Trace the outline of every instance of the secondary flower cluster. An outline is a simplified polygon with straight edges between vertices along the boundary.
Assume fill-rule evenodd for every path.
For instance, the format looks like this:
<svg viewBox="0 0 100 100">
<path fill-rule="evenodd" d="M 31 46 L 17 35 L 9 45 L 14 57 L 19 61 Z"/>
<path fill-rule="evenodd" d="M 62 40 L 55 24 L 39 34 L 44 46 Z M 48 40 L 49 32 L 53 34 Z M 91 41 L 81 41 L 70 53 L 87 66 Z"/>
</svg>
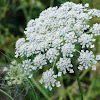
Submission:
<svg viewBox="0 0 100 100">
<path fill-rule="evenodd" d="M 54 88 L 55 84 L 55 82 L 57 87 L 61 86 L 60 85 L 60 84 L 59 80 L 57 83 L 56 81 L 57 75 L 54 75 L 54 73 L 53 69 L 50 69 L 45 72 L 43 72 L 43 75 L 41 80 L 40 81 L 41 85 L 43 83 L 45 83 L 45 88 L 48 88 L 48 86 L 51 91 L 53 86 Z M 51 86 L 52 86 L 52 87 L 51 87 Z"/>
<path fill-rule="evenodd" d="M 9 68 L 6 67 L 2 70 L 7 72 L 5 78 L 6 81 L 7 79 L 7 84 L 10 85 L 17 84 L 18 85 L 23 83 L 23 81 L 25 78 L 27 74 L 24 73 L 24 71 L 21 66 L 22 66 L 22 64 L 18 64 L 16 60 L 12 61 Z"/>
<path fill-rule="evenodd" d="M 51 7 L 45 10 L 40 14 L 39 18 L 30 20 L 25 31 L 26 38 L 22 38 L 17 41 L 16 44 L 16 48 L 15 57 L 19 57 L 27 56 L 28 59 L 24 61 L 23 62 L 24 73 L 26 73 L 27 74 L 29 78 L 33 77 L 33 71 L 38 70 L 36 69 L 41 69 L 46 66 L 51 65 L 52 68 L 49 69 L 45 72 L 43 72 L 43 75 L 40 81 L 41 84 L 44 83 L 46 88 L 49 88 L 51 91 L 54 86 L 58 87 L 60 86 L 60 82 L 56 80 L 56 79 L 62 75 L 68 73 L 66 72 L 73 73 L 74 73 L 73 66 L 71 59 L 73 58 L 76 60 L 74 61 L 78 63 L 77 69 L 82 70 L 84 66 L 85 70 L 86 69 L 91 66 L 93 70 L 97 70 L 95 64 L 97 63 L 96 58 L 92 51 L 92 48 L 94 48 L 94 44 L 93 44 L 95 41 L 94 37 L 100 35 L 100 24 L 93 24 L 92 28 L 90 25 L 90 22 L 93 17 L 97 17 L 100 18 L 100 10 L 93 9 L 89 9 L 89 4 L 85 4 L 84 6 L 81 4 L 76 4 L 71 2 L 67 2 L 58 7 Z M 58 69 L 58 72 L 54 73 L 54 69 Z M 100 56 L 97 56 L 97 60 L 100 60 Z M 30 60 L 29 57 L 33 57 Z M 75 54 L 79 53 L 79 55 Z"/>
</svg>

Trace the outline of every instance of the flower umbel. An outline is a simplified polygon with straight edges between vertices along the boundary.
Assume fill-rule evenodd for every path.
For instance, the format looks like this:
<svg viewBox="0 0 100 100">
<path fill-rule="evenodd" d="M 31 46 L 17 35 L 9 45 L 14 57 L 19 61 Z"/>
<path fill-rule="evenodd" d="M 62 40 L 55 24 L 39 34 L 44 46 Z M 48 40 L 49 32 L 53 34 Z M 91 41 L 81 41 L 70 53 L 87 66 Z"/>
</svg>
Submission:
<svg viewBox="0 0 100 100">
<path fill-rule="evenodd" d="M 92 69 L 92 70 L 96 70 L 96 66 L 95 65 L 97 62 L 97 60 L 100 60 L 100 56 L 95 57 L 92 50 L 95 46 L 94 43 L 96 39 L 94 38 L 99 35 L 100 35 L 100 24 L 94 23 L 96 24 L 90 25 L 91 18 L 97 17 L 100 18 L 100 10 L 93 9 L 89 9 L 89 5 L 88 3 L 83 6 L 82 4 L 76 4 L 71 2 L 67 2 L 58 7 L 50 7 L 47 9 L 41 12 L 40 16 L 36 19 L 32 19 L 28 22 L 27 27 L 24 32 L 26 36 L 26 38 L 22 38 L 17 41 L 16 44 L 16 48 L 15 57 L 21 57 L 26 56 L 28 60 L 24 60 L 22 65 L 24 69 L 24 73 L 27 74 L 28 78 L 34 77 L 33 72 L 40 70 L 46 67 L 47 71 L 44 72 L 40 81 L 41 84 L 44 83 L 46 88 L 49 88 L 51 91 L 53 86 L 59 87 L 61 82 L 56 80 L 64 74 L 67 74 L 67 72 L 72 73 L 74 73 L 73 64 L 72 65 L 72 60 L 73 58 L 79 70 L 83 70 L 83 68 L 87 69 L 89 67 L 93 68 Z M 55 73 L 57 74 L 55 76 L 54 72 Z M 79 55 L 76 53 L 77 51 Z"/>
<path fill-rule="evenodd" d="M 41 85 L 43 83 L 45 83 L 45 88 L 49 87 L 49 88 L 51 91 L 53 86 L 54 88 L 55 84 L 57 88 L 58 87 L 60 86 L 60 82 L 58 82 L 60 81 L 56 82 L 57 75 L 54 75 L 54 71 L 51 69 L 50 69 L 45 72 L 43 72 L 43 75 L 40 81 Z"/>
</svg>

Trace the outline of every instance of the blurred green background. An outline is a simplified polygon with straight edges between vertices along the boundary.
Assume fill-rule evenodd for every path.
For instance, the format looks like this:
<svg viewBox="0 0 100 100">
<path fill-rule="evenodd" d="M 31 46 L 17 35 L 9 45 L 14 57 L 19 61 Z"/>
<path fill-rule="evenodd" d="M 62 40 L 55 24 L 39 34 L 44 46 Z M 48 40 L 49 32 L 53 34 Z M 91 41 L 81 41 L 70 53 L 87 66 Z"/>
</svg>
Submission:
<svg viewBox="0 0 100 100">
<path fill-rule="evenodd" d="M 75 3 L 81 3 L 84 5 L 85 3 L 89 3 L 90 4 L 90 8 L 95 8 L 100 10 L 100 0 L 0 0 L 0 67 L 4 67 L 8 65 L 14 57 L 15 48 L 15 44 L 18 39 L 19 38 L 24 37 L 24 30 L 29 20 L 32 19 L 38 18 L 40 13 L 45 9 L 51 6 L 61 6 L 59 5 L 65 2 L 70 1 L 71 1 Z M 95 71 L 87 71 L 89 72 L 84 71 L 82 75 L 84 76 L 84 75 L 86 76 L 81 79 L 82 83 L 83 91 L 85 99 L 83 100 L 100 100 L 100 66 L 98 62 L 97 66 L 97 70 Z M 75 76 L 71 76 L 69 73 L 68 75 L 63 77 L 63 83 L 67 85 L 62 86 L 67 89 L 68 88 L 72 88 L 67 91 L 63 93 L 63 89 L 61 88 L 57 90 L 56 88 L 54 91 L 50 92 L 49 91 L 45 89 L 45 90 L 50 96 L 53 100 L 58 100 L 59 97 L 59 100 L 79 100 L 78 92 L 78 88 L 77 83 L 73 82 L 75 81 Z M 95 54 L 100 54 L 100 37 L 98 37 L 95 43 L 96 46 L 94 50 Z M 35 100 L 32 96 L 32 94 L 30 90 L 25 97 L 23 95 L 24 99 L 25 100 Z M 38 92 L 39 100 L 46 100 L 40 92 L 36 89 L 36 92 Z M 95 18 L 95 19 L 92 20 L 92 23 L 100 23 L 100 20 L 99 20 Z M 18 98 L 15 100 L 19 100 Z M 41 99 L 40 97 L 41 95 Z"/>
</svg>

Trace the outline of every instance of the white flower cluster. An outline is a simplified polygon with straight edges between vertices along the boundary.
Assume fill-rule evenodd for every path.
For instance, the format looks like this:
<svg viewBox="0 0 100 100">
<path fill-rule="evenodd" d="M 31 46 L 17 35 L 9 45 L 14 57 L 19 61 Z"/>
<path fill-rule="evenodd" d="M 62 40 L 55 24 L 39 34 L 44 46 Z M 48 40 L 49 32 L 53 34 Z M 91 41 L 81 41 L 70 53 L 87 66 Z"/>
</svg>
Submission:
<svg viewBox="0 0 100 100">
<path fill-rule="evenodd" d="M 82 4 L 76 4 L 71 2 L 67 2 L 58 7 L 51 7 L 45 10 L 40 14 L 39 18 L 30 20 L 28 23 L 27 27 L 25 30 L 26 39 L 24 38 L 19 39 L 16 43 L 16 49 L 15 56 L 17 57 L 21 56 L 22 58 L 25 54 L 27 57 L 31 57 L 34 59 L 30 60 L 31 59 L 23 61 L 24 72 L 31 78 L 33 74 L 32 73 L 33 70 L 37 70 L 37 68 L 42 69 L 43 67 L 44 66 L 53 65 L 53 69 L 51 69 L 50 69 L 43 73 L 42 79 L 39 82 L 44 83 L 46 88 L 48 87 L 51 90 L 54 85 L 59 86 L 60 86 L 60 82 L 57 83 L 56 78 L 62 75 L 63 74 L 61 73 L 66 74 L 68 70 L 69 73 L 74 73 L 73 66 L 71 61 L 72 57 L 75 58 L 75 63 L 79 63 L 78 70 L 82 70 L 84 66 L 86 70 L 88 67 L 92 67 L 93 70 L 95 70 L 96 58 L 93 53 L 92 51 L 88 51 L 88 49 L 93 48 L 94 48 L 94 44 L 93 44 L 95 41 L 94 36 L 96 36 L 100 35 L 100 24 L 94 24 L 92 28 L 90 25 L 90 22 L 93 17 L 99 17 L 100 19 L 100 10 L 92 9 L 88 9 L 89 5 L 88 3 L 83 6 Z M 54 76 L 54 71 L 52 70 L 56 68 L 58 70 L 58 74 Z M 75 55 L 77 51 L 80 55 L 79 56 Z M 97 59 L 99 59 L 100 58 L 98 55 Z M 77 47 L 79 46 L 80 48 Z"/>
<path fill-rule="evenodd" d="M 63 71 L 63 75 L 64 74 L 68 73 L 66 71 L 66 68 L 69 72 L 70 73 L 74 73 L 73 69 L 70 69 L 74 66 L 71 64 L 71 62 L 70 58 L 60 58 L 60 60 L 56 63 L 58 70 L 59 68 L 62 73 Z"/>
<path fill-rule="evenodd" d="M 97 61 L 100 61 L 100 55 L 97 55 L 96 58 Z"/>
<path fill-rule="evenodd" d="M 94 26 L 89 30 L 93 33 L 94 33 L 95 37 L 96 36 L 100 35 L 100 24 L 96 24 L 98 23 L 92 25 Z"/>
<path fill-rule="evenodd" d="M 53 69 L 50 69 L 45 72 L 43 72 L 43 75 L 40 81 L 41 85 L 43 83 L 45 83 L 45 88 L 48 88 L 48 86 L 51 91 L 53 86 L 54 87 L 56 83 L 56 87 L 60 87 L 60 82 L 58 82 L 60 81 L 56 82 L 57 75 L 54 75 L 54 73 Z"/>
<path fill-rule="evenodd" d="M 5 67 L 3 71 L 7 71 L 6 72 L 5 80 L 7 80 L 7 83 L 8 85 L 17 84 L 17 85 L 22 84 L 24 79 L 25 79 L 26 75 L 24 72 L 23 68 L 21 68 L 22 65 L 21 64 L 17 64 L 17 61 L 15 60 L 10 63 L 12 63 L 9 68 Z"/>
<path fill-rule="evenodd" d="M 78 59 L 78 60 L 80 63 L 79 67 L 77 68 L 81 70 L 83 69 L 83 67 L 84 65 L 86 70 L 88 67 L 92 67 L 93 68 L 91 69 L 96 70 L 96 66 L 94 65 L 92 66 L 92 64 L 95 64 L 98 62 L 95 60 L 95 57 L 92 51 L 89 52 L 88 50 L 85 51 L 81 50 L 80 55 Z"/>
<path fill-rule="evenodd" d="M 95 46 L 91 44 L 96 40 L 93 38 L 93 34 L 82 34 L 78 39 L 78 41 L 82 46 L 83 49 L 86 45 L 87 49 L 90 45 L 90 48 L 93 48 Z"/>
<path fill-rule="evenodd" d="M 38 68 L 39 66 L 39 69 L 42 69 L 42 66 L 47 64 L 45 57 L 46 56 L 42 54 L 38 54 L 34 59 L 33 61 L 35 68 Z"/>
<path fill-rule="evenodd" d="M 56 60 L 58 55 L 59 55 L 59 51 L 54 48 L 50 48 L 47 52 L 46 54 L 46 58 L 50 61 L 51 64 L 55 58 Z"/>
<path fill-rule="evenodd" d="M 24 69 L 24 73 L 26 73 L 30 79 L 33 75 L 32 72 L 32 71 L 37 69 L 32 65 L 31 59 L 26 59 L 28 60 L 24 60 L 22 66 Z"/>
<path fill-rule="evenodd" d="M 63 45 L 61 49 L 62 53 L 64 58 L 66 58 L 66 56 L 69 57 L 67 56 L 73 57 L 73 54 L 72 53 L 76 50 L 74 49 L 75 47 L 76 46 L 71 43 L 67 43 Z"/>
</svg>

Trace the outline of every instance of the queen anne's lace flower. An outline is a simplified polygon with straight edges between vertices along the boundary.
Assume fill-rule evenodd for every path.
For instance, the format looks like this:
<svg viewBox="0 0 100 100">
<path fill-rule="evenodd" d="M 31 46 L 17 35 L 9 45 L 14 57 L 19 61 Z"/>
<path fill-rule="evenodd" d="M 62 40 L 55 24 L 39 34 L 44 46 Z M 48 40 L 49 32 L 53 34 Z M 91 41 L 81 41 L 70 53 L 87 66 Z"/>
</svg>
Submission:
<svg viewBox="0 0 100 100">
<path fill-rule="evenodd" d="M 100 10 L 94 9 L 90 9 L 88 13 L 91 17 L 96 17 L 100 18 Z"/>
<path fill-rule="evenodd" d="M 90 48 L 93 48 L 94 46 L 92 44 L 93 41 L 94 43 L 95 39 L 93 39 L 93 35 L 91 34 L 82 34 L 78 39 L 78 43 L 79 41 L 82 46 L 83 49 L 86 45 L 87 49 L 90 45 Z"/>
<path fill-rule="evenodd" d="M 25 38 L 23 38 L 19 39 L 16 43 L 16 53 L 15 51 L 16 56 L 14 57 L 18 57 L 22 50 L 21 46 L 22 48 L 22 46 L 25 42 Z"/>
<path fill-rule="evenodd" d="M 38 68 L 39 66 L 39 69 L 42 69 L 42 66 L 47 64 L 45 57 L 45 55 L 41 54 L 40 54 L 36 56 L 33 61 L 35 68 Z"/>
<path fill-rule="evenodd" d="M 93 67 L 94 70 L 94 66 L 92 66 L 92 64 L 96 64 L 97 62 L 95 59 L 95 57 L 92 51 L 89 52 L 87 49 L 86 52 L 82 50 L 81 49 L 80 55 L 78 59 L 78 60 L 80 64 L 78 68 L 79 69 L 83 70 L 82 69 L 84 65 L 85 69 L 87 69 L 89 67 Z"/>
<path fill-rule="evenodd" d="M 63 57 L 67 57 L 65 56 L 69 57 L 67 56 L 73 57 L 73 54 L 72 54 L 75 50 L 75 45 L 74 45 L 70 43 L 66 43 L 63 47 L 62 45 L 61 53 L 62 51 Z"/>
<path fill-rule="evenodd" d="M 77 42 L 77 37 L 74 32 L 70 32 L 67 34 L 65 34 L 64 39 L 66 43 L 73 43 Z"/>
<path fill-rule="evenodd" d="M 97 58 L 95 59 L 100 61 L 100 55 L 97 55 L 96 57 Z"/>
<path fill-rule="evenodd" d="M 47 52 L 46 54 L 46 58 L 50 61 L 51 64 L 55 58 L 56 60 L 58 55 L 59 55 L 59 51 L 54 48 L 50 48 Z"/>
<path fill-rule="evenodd" d="M 62 39 L 55 39 L 52 43 L 52 47 L 59 49 L 60 49 L 61 43 L 63 45 L 62 41 L 64 40 Z"/>
<path fill-rule="evenodd" d="M 93 25 L 93 26 L 90 30 L 90 32 L 94 33 L 95 36 L 100 35 L 100 24 L 96 24 L 98 23 L 94 24 Z"/>
<path fill-rule="evenodd" d="M 85 7 L 89 7 L 89 4 L 87 3 L 83 6 Z"/>
<path fill-rule="evenodd" d="M 43 72 L 43 75 L 40 81 L 41 85 L 43 82 L 45 84 L 45 88 L 49 88 L 51 90 L 53 89 L 51 88 L 55 86 L 55 83 L 58 88 L 60 86 L 60 82 L 58 81 L 59 82 L 56 81 L 57 75 L 54 75 L 54 71 L 51 69 L 50 69 L 45 72 Z"/>
<path fill-rule="evenodd" d="M 22 66 L 24 68 L 24 72 L 30 77 L 28 78 L 31 78 L 33 74 L 32 75 L 32 70 L 36 70 L 36 67 L 32 65 L 31 59 L 26 59 L 28 60 L 24 60 Z"/>
<path fill-rule="evenodd" d="M 83 6 L 82 4 L 76 4 L 71 2 L 67 2 L 58 7 L 50 7 L 47 9 L 41 12 L 39 18 L 30 20 L 28 23 L 27 27 L 24 32 L 26 36 L 26 38 L 22 38 L 17 41 L 16 44 L 16 49 L 15 56 L 17 57 L 22 56 L 20 57 L 27 56 L 27 59 L 30 57 L 34 58 L 31 60 L 27 60 L 23 61 L 23 67 L 29 78 L 34 77 L 33 73 L 31 72 L 37 70 L 37 68 L 41 69 L 46 66 L 52 67 L 54 68 L 50 69 L 43 73 L 42 79 L 39 82 L 44 83 L 46 88 L 48 87 L 50 90 L 56 85 L 57 87 L 61 86 L 59 80 L 57 83 L 56 78 L 62 76 L 60 75 L 66 74 L 66 71 L 72 73 L 74 72 L 72 63 L 71 59 L 74 57 L 75 58 L 75 62 L 78 67 L 79 70 L 82 70 L 84 66 L 86 70 L 88 67 L 92 67 L 92 70 L 96 70 L 96 60 L 100 60 L 100 56 L 95 57 L 92 51 L 93 46 L 94 48 L 93 42 L 95 42 L 94 36 L 96 36 L 100 35 L 100 24 L 94 24 L 91 28 L 90 22 L 93 17 L 99 17 L 100 19 L 100 10 L 92 9 L 88 9 L 89 5 L 88 3 Z M 57 71 L 55 76 L 53 69 L 55 69 L 56 67 Z M 88 47 L 86 49 L 88 50 L 84 51 L 84 47 Z M 92 50 L 89 53 L 88 49 Z M 81 54 L 77 55 L 77 52 Z"/>
<path fill-rule="evenodd" d="M 69 72 L 70 73 L 74 73 L 73 69 L 70 69 L 74 66 L 71 64 L 71 62 L 70 58 L 64 58 L 66 59 L 60 58 L 60 59 L 56 64 L 58 69 L 61 69 L 59 70 L 65 74 L 67 73 L 66 70 L 66 68 Z M 58 75 L 59 75 L 59 74 L 58 73 Z"/>
</svg>

